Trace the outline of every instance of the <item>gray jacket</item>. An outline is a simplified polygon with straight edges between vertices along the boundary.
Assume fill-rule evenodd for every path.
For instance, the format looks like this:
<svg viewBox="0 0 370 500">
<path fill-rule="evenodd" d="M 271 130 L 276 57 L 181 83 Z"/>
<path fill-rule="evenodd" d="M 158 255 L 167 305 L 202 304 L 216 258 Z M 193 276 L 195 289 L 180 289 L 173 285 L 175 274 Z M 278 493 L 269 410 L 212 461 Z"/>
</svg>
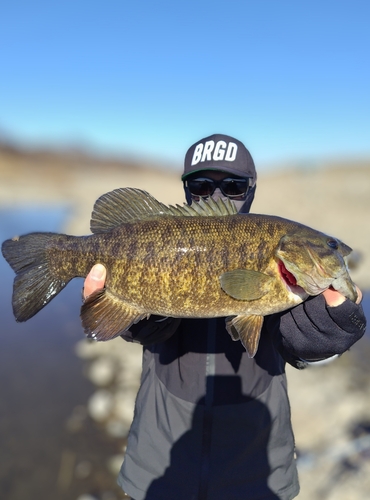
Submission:
<svg viewBox="0 0 370 500">
<path fill-rule="evenodd" d="M 123 490 L 137 500 L 258 500 L 290 500 L 298 494 L 299 488 L 294 453 L 294 438 L 292 430 L 285 372 L 285 361 L 299 368 L 304 367 L 307 360 L 323 359 L 345 351 L 362 336 L 365 330 L 365 318 L 361 307 L 348 301 L 336 308 L 327 308 L 323 296 L 317 296 L 286 312 L 266 317 L 257 354 L 253 359 L 249 358 L 240 342 L 234 342 L 226 332 L 224 318 L 208 320 L 169 319 L 159 322 L 154 318 L 142 321 L 125 334 L 126 340 L 137 341 L 144 345 L 142 376 L 124 462 L 118 480 Z"/>
</svg>

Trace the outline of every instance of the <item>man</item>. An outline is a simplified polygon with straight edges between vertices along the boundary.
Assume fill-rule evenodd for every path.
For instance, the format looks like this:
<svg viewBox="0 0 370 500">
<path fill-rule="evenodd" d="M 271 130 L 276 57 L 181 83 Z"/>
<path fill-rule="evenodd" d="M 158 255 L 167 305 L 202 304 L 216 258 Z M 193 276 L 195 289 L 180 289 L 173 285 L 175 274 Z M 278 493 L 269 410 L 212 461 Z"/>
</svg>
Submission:
<svg viewBox="0 0 370 500">
<path fill-rule="evenodd" d="M 299 489 L 294 454 L 294 445 L 284 367 L 286 362 L 302 369 L 308 362 L 327 358 L 345 351 L 364 334 L 365 320 L 360 304 L 361 291 L 356 305 L 334 290 L 328 290 L 287 312 L 266 316 L 257 353 L 254 358 L 249 358 L 240 342 L 233 342 L 225 328 L 225 319 L 181 319 L 152 317 L 137 324 L 121 336 L 129 341 L 140 342 L 144 347 L 142 376 L 124 462 L 118 480 L 123 489 L 136 500 L 222 500 L 272 499 L 289 500 L 298 495 Z M 216 134 L 195 143 L 187 152 L 183 177 L 186 199 L 189 204 L 201 197 L 229 198 L 241 213 L 249 212 L 256 188 L 256 170 L 251 155 L 241 142 L 229 136 Z M 104 266 L 96 265 L 85 281 L 85 296 L 104 286 Z"/>
</svg>

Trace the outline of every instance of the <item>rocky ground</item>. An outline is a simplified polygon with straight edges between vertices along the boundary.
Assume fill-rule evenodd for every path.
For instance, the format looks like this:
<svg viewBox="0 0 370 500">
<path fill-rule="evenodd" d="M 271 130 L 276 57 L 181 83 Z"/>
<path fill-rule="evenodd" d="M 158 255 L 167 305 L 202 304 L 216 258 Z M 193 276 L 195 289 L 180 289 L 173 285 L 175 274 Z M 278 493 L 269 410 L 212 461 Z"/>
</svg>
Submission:
<svg viewBox="0 0 370 500">
<path fill-rule="evenodd" d="M 368 341 L 363 340 L 351 351 L 332 363 L 316 366 L 301 372 L 287 368 L 294 427 L 299 458 L 301 489 L 299 500 L 362 500 L 369 497 L 370 485 L 370 377 Z M 144 165 L 133 161 L 122 163 L 118 161 L 91 158 L 75 153 L 57 155 L 47 152 L 23 153 L 11 148 L 0 148 L 0 206 L 15 207 L 22 205 L 37 204 L 45 207 L 63 204 L 69 208 L 70 216 L 65 231 L 74 234 L 88 234 L 91 207 L 98 196 L 114 188 L 127 186 L 144 188 L 165 203 L 182 203 L 183 197 L 179 171 L 161 169 L 154 165 Z M 338 163 L 312 168 L 286 168 L 260 174 L 254 212 L 274 214 L 297 220 L 340 238 L 356 250 L 359 261 L 351 274 L 362 290 L 370 290 L 370 233 L 368 227 L 370 208 L 370 162 Z M 83 339 L 76 345 L 76 354 L 84 361 L 85 373 L 97 388 L 86 406 L 91 417 L 102 424 L 109 435 L 121 438 L 126 435 L 130 425 L 140 372 L 141 348 L 118 339 L 102 344 L 92 344 Z M 119 455 L 112 457 L 110 465 L 113 474 L 117 473 L 124 455 L 124 448 Z"/>
</svg>

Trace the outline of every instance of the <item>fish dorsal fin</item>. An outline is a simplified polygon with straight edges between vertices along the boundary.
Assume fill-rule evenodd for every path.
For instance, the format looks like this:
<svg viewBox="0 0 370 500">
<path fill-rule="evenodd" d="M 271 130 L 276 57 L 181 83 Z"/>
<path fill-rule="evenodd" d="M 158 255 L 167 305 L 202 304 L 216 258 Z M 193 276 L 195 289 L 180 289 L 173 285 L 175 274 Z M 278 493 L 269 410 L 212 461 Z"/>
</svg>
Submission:
<svg viewBox="0 0 370 500">
<path fill-rule="evenodd" d="M 220 199 L 216 201 L 210 197 L 205 200 L 200 198 L 199 202 L 193 202 L 191 206 L 185 205 L 184 208 L 194 208 L 197 212 L 198 215 L 205 216 L 220 216 L 233 215 L 237 213 L 237 210 L 234 204 L 229 198 L 224 199 Z"/>
<path fill-rule="evenodd" d="M 155 215 L 167 213 L 168 209 L 166 206 L 158 201 L 147 192 L 133 188 L 119 188 L 103 195 L 96 201 L 93 210 L 90 224 L 90 228 L 93 233 L 107 232 L 125 223 L 143 219 Z"/>
<path fill-rule="evenodd" d="M 215 201 L 211 198 L 205 201 L 202 199 L 198 202 L 193 202 L 191 206 L 187 205 L 168 206 L 160 202 L 147 192 L 136 188 L 119 188 L 103 195 L 96 201 L 93 210 L 90 226 L 92 233 L 108 232 L 124 223 L 142 220 L 161 215 L 184 216 L 188 217 L 195 216 L 222 216 L 235 214 L 237 211 L 233 203 L 228 199 L 226 201 L 220 200 Z"/>
<path fill-rule="evenodd" d="M 215 201 L 211 198 L 206 199 L 200 198 L 199 202 L 193 201 L 191 205 L 185 204 L 181 206 L 180 205 L 172 206 L 167 207 L 171 215 L 188 217 L 195 216 L 207 217 L 218 216 L 222 216 L 233 215 L 237 213 L 237 210 L 234 204 L 228 199 L 224 200 L 220 199 Z"/>
</svg>

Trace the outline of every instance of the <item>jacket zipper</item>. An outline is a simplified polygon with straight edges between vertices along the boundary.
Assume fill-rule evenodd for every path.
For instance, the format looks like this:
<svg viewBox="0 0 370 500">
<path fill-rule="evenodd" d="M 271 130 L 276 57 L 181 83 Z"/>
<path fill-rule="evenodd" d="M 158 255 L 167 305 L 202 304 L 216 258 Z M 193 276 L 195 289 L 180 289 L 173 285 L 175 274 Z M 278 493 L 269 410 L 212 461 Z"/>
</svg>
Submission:
<svg viewBox="0 0 370 500">
<path fill-rule="evenodd" d="M 198 500 L 207 500 L 210 471 L 210 459 L 212 435 L 212 410 L 214 398 L 214 384 L 216 357 L 215 352 L 216 330 L 216 319 L 211 319 L 208 321 L 207 336 L 207 351 L 205 373 L 206 380 L 205 389 L 205 399 L 203 423 L 203 433 L 202 442 L 201 461 L 200 482 Z"/>
</svg>

